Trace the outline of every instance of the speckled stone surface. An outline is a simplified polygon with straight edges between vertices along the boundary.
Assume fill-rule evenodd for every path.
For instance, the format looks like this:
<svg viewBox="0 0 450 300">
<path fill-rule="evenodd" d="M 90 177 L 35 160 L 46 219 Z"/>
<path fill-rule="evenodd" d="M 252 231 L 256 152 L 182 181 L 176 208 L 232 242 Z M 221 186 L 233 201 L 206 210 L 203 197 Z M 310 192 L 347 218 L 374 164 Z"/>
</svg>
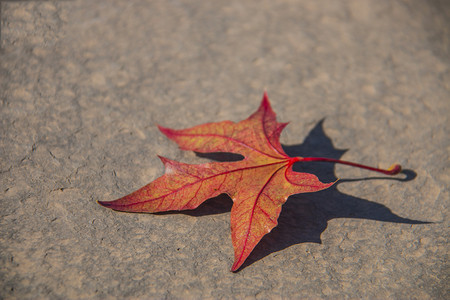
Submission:
<svg viewBox="0 0 450 300">
<path fill-rule="evenodd" d="M 97 1 L 80 0 L 74 1 L 1 1 L 0 104 L 0 299 L 137 298 L 391 298 L 443 299 L 449 297 L 448 261 L 450 161 L 449 125 L 450 106 L 450 6 L 447 1 L 360 1 Z M 280 121 L 291 121 L 280 139 L 290 155 L 327 156 L 383 167 L 399 162 L 408 170 L 394 179 L 341 165 L 312 164 L 296 166 L 296 170 L 314 172 L 324 181 L 342 179 L 333 188 L 317 193 L 292 196 L 284 206 L 277 228 L 264 238 L 238 273 L 229 272 L 233 258 L 229 224 L 231 200 L 224 196 L 209 201 L 193 212 L 161 214 L 126 214 L 100 207 L 95 200 L 112 200 L 135 190 L 164 173 L 157 154 L 194 164 L 208 159 L 183 151 L 157 131 L 156 123 L 177 129 L 220 120 L 240 121 L 256 110 L 265 88 Z"/>
</svg>

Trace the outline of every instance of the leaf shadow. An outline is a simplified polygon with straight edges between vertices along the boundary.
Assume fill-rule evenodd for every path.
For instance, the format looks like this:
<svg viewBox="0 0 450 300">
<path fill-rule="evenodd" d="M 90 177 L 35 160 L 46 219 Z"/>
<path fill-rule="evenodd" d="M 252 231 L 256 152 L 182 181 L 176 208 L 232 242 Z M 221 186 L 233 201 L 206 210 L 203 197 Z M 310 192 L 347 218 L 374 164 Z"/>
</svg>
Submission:
<svg viewBox="0 0 450 300">
<path fill-rule="evenodd" d="M 326 229 L 329 221 L 336 218 L 351 218 L 373 220 L 387 222 L 409 224 L 426 224 L 430 222 L 409 219 L 397 215 L 384 205 L 364 199 L 341 193 L 337 188 L 341 183 L 359 181 L 378 180 L 411 181 L 418 175 L 412 170 L 406 169 L 401 172 L 404 177 L 377 176 L 353 179 L 341 179 L 333 186 L 325 190 L 317 192 L 293 195 L 289 197 L 288 201 L 284 204 L 276 227 L 259 242 L 239 271 L 270 254 L 277 252 L 297 244 L 309 242 L 321 244 L 321 235 Z M 340 159 L 347 150 L 335 148 L 331 140 L 324 132 L 322 118 L 307 136 L 302 144 L 288 146 L 282 145 L 285 152 L 292 157 L 298 156 L 309 157 L 313 156 Z M 230 197 L 224 193 L 206 201 L 195 210 L 157 213 L 158 214 L 184 214 L 196 217 L 207 215 L 229 213 L 233 203 Z M 302 162 L 294 165 L 294 171 L 311 173 L 317 175 L 322 182 L 332 182 L 337 180 L 334 170 L 334 163 L 314 162 Z M 237 161 L 244 158 L 240 155 L 229 153 L 196 153 L 197 156 L 223 162 L 228 161 Z"/>
<path fill-rule="evenodd" d="M 341 193 L 338 189 L 339 184 L 347 182 L 374 180 L 384 180 L 407 181 L 413 180 L 417 175 L 413 170 L 402 170 L 403 178 L 383 176 L 354 179 L 341 179 L 333 186 L 320 192 L 292 195 L 284 205 L 276 227 L 260 241 L 241 268 L 242 269 L 272 253 L 280 251 L 293 245 L 308 242 L 321 244 L 321 235 L 327 227 L 329 221 L 336 218 L 349 218 L 373 220 L 387 222 L 409 224 L 424 224 L 431 223 L 402 217 L 397 215 L 384 205 L 364 199 Z M 339 160 L 347 150 L 335 148 L 331 140 L 323 131 L 323 118 L 311 131 L 302 144 L 289 146 L 282 145 L 288 156 L 319 157 L 327 157 Z M 318 176 L 322 182 L 331 182 L 336 180 L 333 163 L 311 162 L 294 164 L 294 171 L 312 173 Z"/>
</svg>

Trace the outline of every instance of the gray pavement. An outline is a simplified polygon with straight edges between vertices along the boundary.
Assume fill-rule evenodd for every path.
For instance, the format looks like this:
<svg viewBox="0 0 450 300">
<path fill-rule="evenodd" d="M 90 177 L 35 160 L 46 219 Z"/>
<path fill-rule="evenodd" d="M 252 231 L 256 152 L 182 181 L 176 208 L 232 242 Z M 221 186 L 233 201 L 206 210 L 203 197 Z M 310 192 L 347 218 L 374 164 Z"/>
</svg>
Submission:
<svg viewBox="0 0 450 300">
<path fill-rule="evenodd" d="M 450 162 L 449 124 L 450 106 L 450 6 L 447 1 L 393 1 L 389 0 L 319 1 L 2 1 L 1 8 L 0 93 L 0 299 L 206 298 L 384 298 L 449 299 L 448 258 Z M 204 162 L 208 159 L 183 151 L 157 131 L 156 123 L 177 129 L 220 120 L 240 121 L 255 111 L 266 88 L 279 121 L 291 121 L 280 138 L 289 155 L 328 156 L 383 167 L 399 162 L 407 171 L 393 179 L 350 167 L 319 164 L 299 165 L 296 170 L 315 173 L 324 181 L 342 179 L 336 186 L 323 192 L 292 196 L 283 208 L 278 227 L 263 239 L 238 273 L 229 272 L 233 259 L 229 223 L 231 199 L 219 196 L 192 212 L 161 214 L 131 214 L 115 212 L 97 205 L 96 200 L 112 200 L 132 192 L 164 173 L 157 154 L 188 163 Z"/>
</svg>

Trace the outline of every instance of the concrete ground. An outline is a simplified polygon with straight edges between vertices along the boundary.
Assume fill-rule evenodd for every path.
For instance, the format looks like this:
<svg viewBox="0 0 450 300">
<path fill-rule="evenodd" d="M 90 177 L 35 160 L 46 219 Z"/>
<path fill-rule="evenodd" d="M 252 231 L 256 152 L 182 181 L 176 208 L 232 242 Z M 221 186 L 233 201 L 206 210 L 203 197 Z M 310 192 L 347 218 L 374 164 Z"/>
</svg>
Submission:
<svg viewBox="0 0 450 300">
<path fill-rule="evenodd" d="M 1 1 L 0 100 L 0 299 L 207 298 L 384 298 L 449 299 L 448 231 L 449 225 L 450 8 L 448 0 L 250 1 L 98 1 L 79 0 L 73 1 Z M 229 224 L 231 200 L 224 196 L 209 201 L 193 212 L 160 214 L 133 214 L 116 212 L 97 205 L 96 200 L 112 200 L 129 193 L 162 175 L 163 167 L 156 155 L 191 163 L 204 162 L 208 159 L 181 150 L 158 131 L 156 124 L 180 129 L 207 122 L 223 120 L 239 121 L 249 116 L 258 106 L 265 88 L 280 121 L 291 121 L 280 139 L 290 155 L 334 157 L 382 167 L 398 162 L 407 170 L 394 178 L 340 165 L 307 164 L 295 168 L 316 174 L 324 181 L 341 179 L 334 187 L 322 192 L 292 196 L 284 206 L 277 227 L 261 241 L 239 273 L 229 272 L 233 259 Z"/>
</svg>

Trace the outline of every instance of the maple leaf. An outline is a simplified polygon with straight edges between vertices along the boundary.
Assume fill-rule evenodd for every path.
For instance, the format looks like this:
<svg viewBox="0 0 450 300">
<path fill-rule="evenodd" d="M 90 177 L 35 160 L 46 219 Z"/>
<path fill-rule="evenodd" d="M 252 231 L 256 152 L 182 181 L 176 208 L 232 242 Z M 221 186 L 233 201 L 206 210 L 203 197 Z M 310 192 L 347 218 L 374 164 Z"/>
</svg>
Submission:
<svg viewBox="0 0 450 300">
<path fill-rule="evenodd" d="M 177 162 L 160 156 L 165 168 L 165 174 L 137 191 L 114 201 L 98 201 L 101 205 L 118 211 L 151 213 L 158 212 L 195 209 L 206 200 L 224 193 L 228 194 L 234 202 L 231 211 L 231 233 L 235 259 L 231 271 L 237 271 L 261 239 L 275 227 L 283 205 L 291 194 L 314 192 L 328 188 L 335 183 L 322 183 L 314 174 L 294 172 L 292 168 L 294 163 L 304 161 L 325 161 L 345 164 L 393 175 L 399 173 L 401 169 L 399 165 L 393 165 L 388 171 L 344 161 L 318 157 L 289 157 L 284 151 L 279 140 L 280 134 L 288 123 L 278 123 L 269 102 L 267 93 L 264 93 L 262 102 L 258 110 L 247 119 L 236 123 L 229 121 L 205 124 L 186 129 L 176 130 L 158 126 L 162 133 L 175 142 L 184 150 L 190 150 L 202 153 L 221 152 L 235 153 L 245 156 L 243 160 L 232 162 L 216 162 L 194 165 Z"/>
</svg>

